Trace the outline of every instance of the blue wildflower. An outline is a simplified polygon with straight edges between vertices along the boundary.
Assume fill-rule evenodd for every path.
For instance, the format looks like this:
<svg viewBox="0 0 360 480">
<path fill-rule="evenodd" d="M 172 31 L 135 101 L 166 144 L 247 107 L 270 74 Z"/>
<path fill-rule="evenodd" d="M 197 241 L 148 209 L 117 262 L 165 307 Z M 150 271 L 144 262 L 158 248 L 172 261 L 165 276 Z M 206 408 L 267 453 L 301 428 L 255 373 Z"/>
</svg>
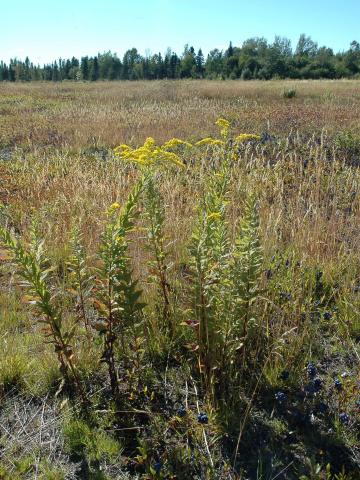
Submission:
<svg viewBox="0 0 360 480">
<path fill-rule="evenodd" d="M 315 378 L 313 382 L 314 388 L 316 392 L 320 391 L 322 388 L 322 380 L 319 378 Z"/>
<path fill-rule="evenodd" d="M 334 386 L 335 388 L 339 393 L 342 389 L 342 385 L 341 381 L 337 378 L 335 378 L 334 381 Z"/>
<path fill-rule="evenodd" d="M 186 414 L 186 409 L 182 406 L 181 406 L 177 409 L 176 414 L 177 416 L 181 418 L 185 416 Z"/>
<path fill-rule="evenodd" d="M 287 370 L 283 370 L 280 374 L 279 378 L 284 381 L 286 381 L 289 377 L 289 372 Z"/>
<path fill-rule="evenodd" d="M 309 362 L 306 367 L 306 370 L 309 377 L 312 378 L 316 376 L 317 370 L 313 363 Z"/>
<path fill-rule="evenodd" d="M 161 462 L 159 461 L 158 461 L 154 463 L 153 468 L 154 469 L 156 473 L 160 473 L 162 466 Z"/>
<path fill-rule="evenodd" d="M 198 423 L 203 424 L 207 424 L 208 422 L 208 416 L 206 414 L 201 412 L 202 413 L 199 413 L 197 418 L 198 422 Z"/>
<path fill-rule="evenodd" d="M 288 292 L 282 292 L 284 291 L 280 292 L 279 297 L 280 295 L 280 299 L 287 301 L 290 301 L 292 299 L 292 295 Z"/>
<path fill-rule="evenodd" d="M 279 404 L 283 404 L 286 400 L 286 394 L 280 391 L 275 393 L 275 399 Z"/>
<path fill-rule="evenodd" d="M 343 412 L 341 413 L 340 413 L 339 417 L 339 421 L 343 424 L 348 424 L 350 420 L 349 416 L 344 412 Z"/>
</svg>

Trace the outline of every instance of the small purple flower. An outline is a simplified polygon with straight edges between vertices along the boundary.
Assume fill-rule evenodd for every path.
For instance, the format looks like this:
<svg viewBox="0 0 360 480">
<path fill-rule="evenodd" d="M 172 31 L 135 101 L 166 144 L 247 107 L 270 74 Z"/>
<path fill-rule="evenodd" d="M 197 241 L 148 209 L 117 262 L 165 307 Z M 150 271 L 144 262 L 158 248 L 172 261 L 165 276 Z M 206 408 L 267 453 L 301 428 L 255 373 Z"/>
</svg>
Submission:
<svg viewBox="0 0 360 480">
<path fill-rule="evenodd" d="M 317 392 L 321 390 L 322 388 L 322 380 L 319 378 L 315 378 L 313 382 L 315 391 Z"/>
<path fill-rule="evenodd" d="M 186 414 L 186 409 L 182 406 L 181 406 L 177 409 L 176 414 L 177 416 L 181 418 L 185 416 Z"/>
<path fill-rule="evenodd" d="M 280 391 L 275 393 L 275 398 L 276 402 L 280 404 L 281 406 L 286 400 L 286 394 Z"/>
<path fill-rule="evenodd" d="M 158 461 L 154 463 L 153 468 L 154 469 L 156 473 L 160 473 L 162 466 L 161 462 L 159 461 Z"/>
<path fill-rule="evenodd" d="M 288 380 L 289 376 L 289 372 L 287 370 L 283 370 L 280 374 L 279 378 L 284 381 Z"/>
<path fill-rule="evenodd" d="M 309 377 L 311 378 L 315 377 L 317 372 L 316 368 L 313 363 L 309 362 L 306 367 L 306 370 Z"/>
<path fill-rule="evenodd" d="M 205 413 L 201 412 L 202 413 L 199 413 L 197 418 L 198 422 L 198 423 L 203 424 L 207 424 L 208 422 L 208 417 Z"/>
<path fill-rule="evenodd" d="M 341 413 L 340 413 L 339 417 L 339 421 L 343 424 L 348 424 L 350 420 L 349 416 L 344 412 L 343 412 Z"/>
<path fill-rule="evenodd" d="M 290 301 L 292 299 L 292 295 L 288 292 L 281 291 L 279 295 L 281 300 L 288 301 Z"/>
<path fill-rule="evenodd" d="M 339 393 L 342 389 L 342 385 L 341 381 L 337 378 L 335 378 L 334 381 L 334 386 L 335 388 Z"/>
<path fill-rule="evenodd" d="M 325 320 L 330 320 L 331 318 L 331 313 L 329 312 L 324 312 L 323 317 Z"/>
</svg>

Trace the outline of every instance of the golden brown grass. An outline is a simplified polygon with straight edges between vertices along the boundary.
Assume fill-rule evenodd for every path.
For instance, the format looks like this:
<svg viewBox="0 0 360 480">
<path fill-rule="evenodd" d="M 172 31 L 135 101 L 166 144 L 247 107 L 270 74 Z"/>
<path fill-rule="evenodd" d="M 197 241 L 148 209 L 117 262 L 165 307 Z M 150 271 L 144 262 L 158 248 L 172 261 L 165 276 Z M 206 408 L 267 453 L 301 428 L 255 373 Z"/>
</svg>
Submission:
<svg viewBox="0 0 360 480">
<path fill-rule="evenodd" d="M 299 129 L 307 132 L 324 128 L 333 131 L 339 127 L 360 130 L 359 117 L 360 94 L 359 81 L 340 81 L 264 82 L 172 81 L 134 82 L 65 83 L 7 84 L 0 84 L 0 112 L 3 118 L 0 128 L 0 143 L 38 150 L 43 147 L 53 146 L 77 149 L 92 145 L 115 147 L 120 141 L 131 144 L 139 144 L 148 136 L 153 136 L 157 141 L 162 142 L 173 136 L 190 139 L 215 132 L 214 122 L 220 115 L 233 120 L 241 132 L 270 130 L 274 133 L 287 133 Z M 283 98 L 282 93 L 287 88 L 296 88 L 296 97 L 292 99 Z"/>
<path fill-rule="evenodd" d="M 17 153 L 19 161 L 1 163 L 0 199 L 10 205 L 15 221 L 24 226 L 34 211 L 39 218 L 56 250 L 61 251 L 72 222 L 81 221 L 88 244 L 94 248 L 102 216 L 107 206 L 116 200 L 122 203 L 134 173 L 113 159 L 102 160 L 93 156 L 97 149 L 102 152 L 122 142 L 137 144 L 150 135 L 160 142 L 175 136 L 187 139 L 195 139 L 217 132 L 213 121 L 221 115 L 232 120 L 234 131 L 258 133 L 266 129 L 285 141 L 291 134 L 296 148 L 248 149 L 244 151 L 234 188 L 235 204 L 241 199 L 242 189 L 255 189 L 261 197 L 264 237 L 268 246 L 288 245 L 315 261 L 336 259 L 347 250 L 357 253 L 356 230 L 359 225 L 359 203 L 355 200 L 350 216 L 342 212 L 348 205 L 348 193 L 356 191 L 359 183 L 357 170 L 340 168 L 338 164 L 326 165 L 323 148 L 311 140 L 310 133 L 319 134 L 324 129 L 329 132 L 322 143 L 330 143 L 328 136 L 340 126 L 355 131 L 359 128 L 360 92 L 357 81 L 291 82 L 127 82 L 84 84 L 0 84 L 0 105 L 3 115 L 1 144 L 25 149 Z M 191 228 L 192 209 L 201 190 L 201 178 L 190 170 L 188 175 L 173 178 L 173 174 L 165 175 L 162 186 L 166 204 L 170 237 L 175 241 L 176 259 L 180 259 Z M 289 100 L 283 98 L 281 92 L 290 85 L 297 90 L 297 98 Z M 304 175 L 302 164 L 310 155 L 314 161 Z M 275 169 L 267 168 L 267 162 L 277 160 Z M 235 224 L 239 212 L 233 212 Z"/>
<path fill-rule="evenodd" d="M 289 246 L 314 262 L 338 260 L 338 256 L 350 252 L 355 256 L 360 250 L 355 234 L 360 225 L 358 194 L 351 201 L 351 213 L 347 210 L 351 192 L 359 192 L 359 175 L 357 170 L 341 166 L 342 157 L 328 165 L 323 145 L 319 144 L 321 131 L 327 131 L 321 143 L 331 145 L 331 136 L 338 128 L 359 131 L 360 94 L 359 81 L 262 82 L 162 81 L 158 82 L 122 82 L 43 84 L 0 84 L 0 109 L 3 114 L 0 145 L 13 147 L 14 161 L 0 163 L 1 174 L 0 199 L 10 206 L 13 217 L 19 228 L 24 230 L 31 215 L 38 216 L 47 237 L 60 256 L 72 222 L 81 222 L 87 244 L 94 250 L 105 208 L 114 201 L 122 202 L 136 173 L 132 168 L 124 168 L 119 160 L 108 158 L 104 160 L 95 156 L 96 151 L 106 155 L 107 149 L 125 141 L 136 145 L 151 135 L 160 143 L 174 136 L 186 139 L 197 139 L 217 132 L 213 121 L 220 116 L 231 119 L 235 133 L 269 131 L 285 142 L 281 149 L 277 146 L 250 148 L 243 151 L 234 185 L 234 204 L 240 206 L 246 190 L 256 190 L 262 201 L 262 225 L 265 244 L 272 248 Z M 194 206 L 202 188 L 202 169 L 194 171 L 190 168 L 186 174 L 164 174 L 162 187 L 166 205 L 168 229 L 176 260 L 180 260 L 190 232 Z M 296 99 L 283 99 L 282 92 L 290 86 L 297 90 Z M 233 222 L 237 222 L 239 209 L 234 207 Z M 309 168 L 303 169 L 304 160 L 309 161 Z M 269 162 L 276 162 L 275 168 L 269 168 Z M 139 255 L 135 263 L 141 263 Z"/>
</svg>

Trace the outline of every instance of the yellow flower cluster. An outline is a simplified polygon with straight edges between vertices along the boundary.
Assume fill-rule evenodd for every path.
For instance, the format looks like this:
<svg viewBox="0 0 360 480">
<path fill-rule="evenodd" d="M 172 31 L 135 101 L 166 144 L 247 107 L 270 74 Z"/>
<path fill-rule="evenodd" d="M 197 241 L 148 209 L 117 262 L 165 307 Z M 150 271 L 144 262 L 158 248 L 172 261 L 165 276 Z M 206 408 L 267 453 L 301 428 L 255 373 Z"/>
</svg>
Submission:
<svg viewBox="0 0 360 480">
<path fill-rule="evenodd" d="M 215 123 L 220 129 L 220 135 L 225 139 L 228 137 L 230 128 L 230 122 L 223 118 L 219 118 Z"/>
<path fill-rule="evenodd" d="M 262 138 L 258 135 L 254 134 L 241 134 L 234 138 L 236 143 L 240 143 L 250 140 L 252 140 L 258 141 Z"/>
<path fill-rule="evenodd" d="M 169 149 L 181 144 L 185 144 L 187 143 L 177 139 L 173 139 L 162 146 L 157 146 L 153 138 L 150 137 L 145 140 L 144 145 L 136 149 L 134 149 L 127 145 L 123 144 L 120 145 L 114 149 L 114 153 L 123 160 L 133 162 L 143 166 L 148 166 L 160 163 L 168 164 L 171 163 L 179 167 L 185 167 L 179 156 L 172 152 L 166 151 Z"/>
<path fill-rule="evenodd" d="M 195 143 L 195 146 L 209 145 L 212 146 L 224 146 L 227 139 L 229 139 L 230 126 L 230 122 L 224 118 L 220 118 L 214 123 L 221 129 L 220 134 L 223 140 L 215 139 L 211 137 L 207 137 Z M 234 138 L 235 143 L 241 143 L 250 140 L 255 140 L 257 141 L 261 139 L 261 137 L 257 135 L 253 134 L 241 134 Z"/>
<path fill-rule="evenodd" d="M 190 143 L 177 138 L 172 138 L 172 139 L 163 144 L 162 148 L 164 149 L 168 149 L 175 148 L 179 146 L 183 146 L 186 147 L 191 148 L 194 146 Z"/>
<path fill-rule="evenodd" d="M 144 145 L 134 149 L 124 143 L 114 149 L 114 153 L 123 160 L 136 163 L 140 165 L 147 166 L 160 163 L 167 164 L 172 164 L 184 168 L 185 166 L 181 160 L 179 152 L 183 151 L 184 148 L 188 149 L 199 146 L 224 147 L 226 142 L 229 138 L 230 126 L 230 122 L 223 118 L 219 118 L 215 123 L 220 129 L 220 134 L 223 139 L 218 139 L 210 137 L 204 138 L 198 141 L 193 145 L 190 143 L 177 138 L 173 138 L 159 146 L 156 145 L 154 139 L 150 137 L 145 140 Z M 253 134 L 241 134 L 234 138 L 234 143 L 240 143 L 252 140 L 259 141 L 261 136 Z M 176 153 L 171 151 L 175 149 Z"/>
<path fill-rule="evenodd" d="M 120 207 L 119 203 L 116 202 L 111 205 L 110 206 L 107 210 L 107 214 L 110 216 L 114 215 L 120 208 Z"/>
<path fill-rule="evenodd" d="M 209 145 L 214 146 L 224 146 L 224 141 L 216 139 L 214 139 L 210 137 L 207 137 L 195 143 L 195 146 Z"/>
<path fill-rule="evenodd" d="M 208 213 L 207 219 L 210 220 L 214 220 L 216 221 L 221 219 L 221 215 L 220 212 L 214 212 L 209 214 Z"/>
</svg>

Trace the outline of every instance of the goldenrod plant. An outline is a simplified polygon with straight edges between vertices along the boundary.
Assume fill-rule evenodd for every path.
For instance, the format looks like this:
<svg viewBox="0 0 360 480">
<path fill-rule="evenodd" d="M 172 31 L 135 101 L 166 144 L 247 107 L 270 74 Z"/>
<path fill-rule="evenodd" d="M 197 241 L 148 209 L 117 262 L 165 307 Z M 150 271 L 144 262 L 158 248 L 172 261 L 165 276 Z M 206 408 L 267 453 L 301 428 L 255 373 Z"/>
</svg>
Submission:
<svg viewBox="0 0 360 480">
<path fill-rule="evenodd" d="M 173 139 L 161 146 L 157 146 L 153 138 L 148 137 L 145 141 L 143 146 L 134 149 L 124 143 L 114 149 L 114 154 L 124 161 L 133 162 L 141 166 L 149 166 L 162 164 L 166 165 L 170 165 L 172 164 L 178 167 L 184 168 L 184 165 L 179 155 L 171 151 L 174 147 L 181 145 L 182 146 L 189 147 L 192 145 L 178 139 Z"/>
<path fill-rule="evenodd" d="M 137 287 L 137 281 L 133 280 L 128 255 L 129 234 L 134 228 L 134 224 L 137 213 L 137 203 L 144 186 L 144 178 L 141 178 L 135 185 L 122 209 L 118 203 L 112 203 L 107 212 L 107 221 L 102 235 L 99 256 L 102 265 L 96 270 L 96 280 L 93 294 L 94 298 L 93 304 L 98 313 L 98 317 L 93 327 L 101 334 L 104 342 L 102 360 L 107 364 L 112 393 L 117 406 L 120 402 L 120 394 L 116 350 L 119 345 L 124 355 L 127 349 L 125 333 L 137 322 L 137 317 L 144 305 L 139 301 L 141 292 Z"/>
<path fill-rule="evenodd" d="M 166 242 L 164 229 L 165 215 L 164 203 L 157 184 L 159 180 L 158 176 L 153 173 L 148 178 L 145 186 L 144 205 L 144 211 L 146 219 L 148 242 L 148 248 L 152 257 L 148 262 L 150 274 L 150 280 L 154 279 L 156 283 L 159 294 L 161 307 L 162 319 L 161 325 L 165 326 L 168 336 L 173 339 L 175 333 L 175 329 L 171 301 L 171 289 L 168 276 L 169 264 L 167 257 Z"/>
<path fill-rule="evenodd" d="M 72 291 L 75 295 L 76 299 L 76 307 L 79 318 L 84 324 L 86 329 L 89 330 L 90 326 L 89 315 L 88 309 L 90 304 L 90 300 L 94 284 L 94 276 L 90 274 L 86 251 L 82 241 L 82 236 L 77 225 L 72 227 L 70 242 L 70 254 L 67 266 L 69 273 L 69 278 Z"/>
<path fill-rule="evenodd" d="M 195 323 L 197 332 L 197 344 L 195 350 L 198 354 L 198 367 L 203 376 L 208 393 L 213 395 L 213 387 L 219 372 L 220 360 L 226 347 L 224 343 L 224 325 L 226 312 L 223 308 L 224 292 L 228 288 L 227 281 L 227 274 L 230 257 L 230 250 L 229 234 L 227 226 L 226 210 L 228 205 L 229 173 L 228 158 L 224 158 L 221 170 L 215 173 L 211 173 L 207 182 L 202 200 L 198 207 L 198 220 L 192 235 L 192 239 L 190 247 L 191 262 L 193 275 L 193 289 L 194 301 L 191 321 Z"/>
<path fill-rule="evenodd" d="M 0 240 L 3 246 L 7 249 L 16 268 L 17 273 L 22 280 L 22 284 L 27 290 L 29 303 L 35 306 L 38 312 L 38 322 L 44 325 L 44 334 L 46 338 L 53 346 L 59 362 L 60 371 L 68 388 L 74 386 L 82 402 L 83 407 L 87 409 L 88 403 L 75 362 L 75 353 L 73 349 L 72 342 L 76 333 L 76 323 L 67 328 L 62 321 L 62 313 L 56 301 L 56 292 L 51 291 L 50 277 L 52 270 L 43 248 L 43 241 L 36 236 L 36 231 L 32 231 L 32 240 L 29 246 L 25 247 L 19 239 L 13 236 L 9 230 L 0 226 Z"/>
</svg>

